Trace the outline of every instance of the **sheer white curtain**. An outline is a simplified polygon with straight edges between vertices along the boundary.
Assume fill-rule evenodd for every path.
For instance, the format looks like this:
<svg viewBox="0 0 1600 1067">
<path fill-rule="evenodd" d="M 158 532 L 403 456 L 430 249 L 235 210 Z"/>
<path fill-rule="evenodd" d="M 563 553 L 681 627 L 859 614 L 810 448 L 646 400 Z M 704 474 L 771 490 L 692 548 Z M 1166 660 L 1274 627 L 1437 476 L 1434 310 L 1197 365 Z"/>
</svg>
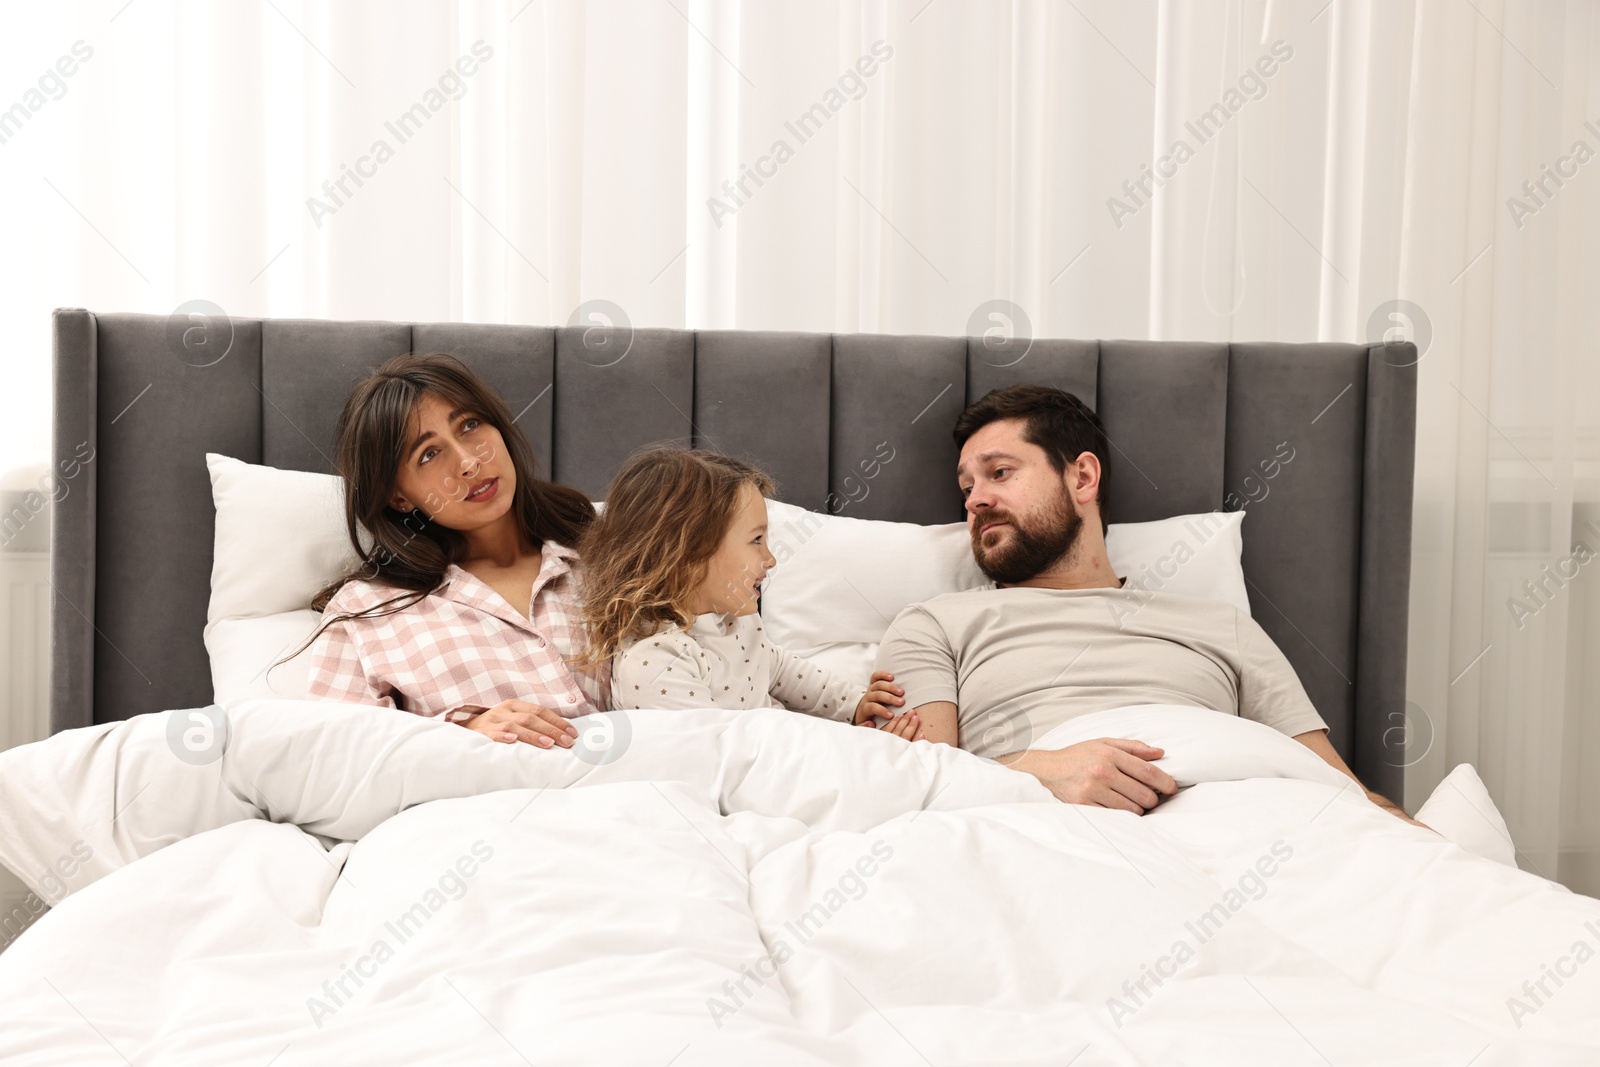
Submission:
<svg viewBox="0 0 1600 1067">
<path fill-rule="evenodd" d="M 1600 380 L 1594 300 L 1600 273 L 1600 17 L 1588 2 L 1323 0 L 743 3 L 727 0 L 487 3 L 103 0 L 94 4 L 9 6 L 0 16 L 1 107 L 0 184 L 7 205 L 0 310 L 7 328 L 7 508 L 34 486 L 48 461 L 48 309 L 61 304 L 165 314 L 187 299 L 209 299 L 232 314 L 564 323 L 586 300 L 609 300 L 640 325 L 962 333 L 985 300 L 1013 300 L 1015 325 L 1046 336 L 1361 341 L 1396 329 L 1426 344 L 1421 361 L 1411 628 L 1408 802 L 1415 805 L 1456 761 L 1475 762 L 1508 818 L 1527 867 L 1600 893 L 1600 804 L 1584 773 L 1600 753 L 1600 579 Z"/>
</svg>

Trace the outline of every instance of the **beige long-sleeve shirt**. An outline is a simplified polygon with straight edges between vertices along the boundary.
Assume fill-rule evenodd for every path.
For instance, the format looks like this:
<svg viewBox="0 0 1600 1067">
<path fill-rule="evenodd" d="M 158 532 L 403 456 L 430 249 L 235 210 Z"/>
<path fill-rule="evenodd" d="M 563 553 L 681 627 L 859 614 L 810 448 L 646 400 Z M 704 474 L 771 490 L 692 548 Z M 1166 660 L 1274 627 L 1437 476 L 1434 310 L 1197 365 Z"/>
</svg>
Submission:
<svg viewBox="0 0 1600 1067">
<path fill-rule="evenodd" d="M 687 629 L 668 630 L 624 645 L 612 661 L 611 709 L 763 708 L 779 707 L 846 722 L 851 721 L 867 684 L 848 681 L 767 641 L 759 615 L 733 617 L 704 613 Z"/>
</svg>

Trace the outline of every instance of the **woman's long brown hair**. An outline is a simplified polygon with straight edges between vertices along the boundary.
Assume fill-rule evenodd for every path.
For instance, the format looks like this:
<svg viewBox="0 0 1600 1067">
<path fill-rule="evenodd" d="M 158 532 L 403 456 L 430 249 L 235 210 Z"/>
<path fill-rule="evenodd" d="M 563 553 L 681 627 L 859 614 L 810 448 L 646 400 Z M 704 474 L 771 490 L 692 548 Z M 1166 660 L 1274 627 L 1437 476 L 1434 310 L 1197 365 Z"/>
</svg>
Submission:
<svg viewBox="0 0 1600 1067">
<path fill-rule="evenodd" d="M 602 513 L 587 529 L 579 545 L 584 564 L 584 621 L 589 641 L 582 669 L 593 669 L 615 653 L 625 640 L 643 638 L 669 625 L 690 626 L 695 616 L 688 608 L 739 509 L 741 488 L 749 484 L 768 497 L 775 491 L 772 479 L 762 471 L 737 459 L 713 452 L 659 444 L 639 450 L 627 459 L 611 484 Z"/>
<path fill-rule="evenodd" d="M 443 585 L 449 566 L 465 557 L 468 542 L 462 533 L 433 523 L 420 508 L 405 513 L 390 507 L 416 406 L 424 395 L 434 395 L 455 408 L 470 410 L 499 431 L 517 475 L 512 508 L 525 538 L 536 548 L 548 540 L 574 548 L 596 514 L 591 500 L 577 489 L 538 479 L 532 450 L 503 401 L 457 358 L 443 353 L 401 355 L 389 360 L 352 390 L 342 409 L 336 428 L 337 465 L 345 487 L 345 516 L 348 535 L 361 564 L 319 591 L 311 606 L 321 613 L 344 584 L 359 580 L 385 584 L 402 592 L 365 611 L 339 614 L 325 620 L 308 641 L 287 660 L 305 650 L 330 624 L 354 618 L 375 618 L 405 610 Z"/>
</svg>

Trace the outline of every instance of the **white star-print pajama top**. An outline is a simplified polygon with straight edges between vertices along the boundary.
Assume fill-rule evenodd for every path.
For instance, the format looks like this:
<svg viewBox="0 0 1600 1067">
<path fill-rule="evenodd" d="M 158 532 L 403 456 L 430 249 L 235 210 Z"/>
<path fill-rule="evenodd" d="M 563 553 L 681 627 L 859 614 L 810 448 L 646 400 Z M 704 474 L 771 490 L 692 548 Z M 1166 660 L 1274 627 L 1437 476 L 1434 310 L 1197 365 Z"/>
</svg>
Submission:
<svg viewBox="0 0 1600 1067">
<path fill-rule="evenodd" d="M 846 722 L 852 722 L 857 705 L 866 692 L 866 684 L 850 682 L 767 641 L 758 615 L 732 617 L 715 614 L 699 615 L 689 629 L 669 629 L 624 645 L 612 661 L 611 709 L 737 709 L 777 707 Z"/>
</svg>

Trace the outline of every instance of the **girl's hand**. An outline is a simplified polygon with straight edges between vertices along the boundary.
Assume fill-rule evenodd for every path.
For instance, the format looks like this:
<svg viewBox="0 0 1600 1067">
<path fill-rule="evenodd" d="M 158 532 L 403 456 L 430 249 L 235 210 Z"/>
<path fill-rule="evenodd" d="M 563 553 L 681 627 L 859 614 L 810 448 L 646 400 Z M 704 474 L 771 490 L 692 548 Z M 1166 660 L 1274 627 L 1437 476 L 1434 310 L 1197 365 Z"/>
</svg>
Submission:
<svg viewBox="0 0 1600 1067">
<path fill-rule="evenodd" d="M 904 704 L 904 689 L 891 684 L 894 676 L 887 672 L 876 672 L 871 677 L 867 691 L 857 706 L 853 720 L 856 725 L 877 727 L 876 718 L 889 719 L 893 717 L 893 709 Z"/>
<path fill-rule="evenodd" d="M 577 736 L 577 728 L 553 709 L 518 700 L 506 700 L 474 717 L 463 725 L 467 728 L 504 743 L 525 742 L 546 750 L 555 746 L 570 748 Z"/>
<path fill-rule="evenodd" d="M 893 717 L 884 725 L 880 729 L 910 742 L 925 739 L 921 721 L 916 712 L 912 711 Z"/>
</svg>

